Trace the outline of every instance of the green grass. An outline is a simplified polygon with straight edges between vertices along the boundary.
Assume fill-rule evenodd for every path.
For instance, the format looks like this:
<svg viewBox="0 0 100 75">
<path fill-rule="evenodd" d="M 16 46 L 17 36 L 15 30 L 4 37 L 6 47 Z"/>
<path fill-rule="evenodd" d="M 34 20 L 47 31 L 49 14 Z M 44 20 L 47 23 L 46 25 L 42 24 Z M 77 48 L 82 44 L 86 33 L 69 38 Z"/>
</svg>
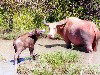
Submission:
<svg viewBox="0 0 100 75">
<path fill-rule="evenodd" d="M 29 61 L 27 60 L 22 64 L 18 67 L 18 74 L 23 74 L 28 75 L 26 74 L 33 75 L 80 75 L 82 73 L 84 75 L 88 75 L 86 74 L 91 75 L 100 75 L 99 66 L 92 66 L 90 65 L 88 66 L 81 64 L 82 60 L 81 62 L 81 57 L 79 53 L 75 51 L 67 51 L 69 52 L 63 51 L 54 51 L 56 52 L 51 52 L 40 55 L 38 59 L 37 60 L 33 60 Z"/>
<path fill-rule="evenodd" d="M 0 53 L 0 61 L 5 60 L 6 60 Z"/>
<path fill-rule="evenodd" d="M 7 33 L 7 32 L 3 34 L 1 32 L 0 37 L 1 38 L 5 40 L 12 40 L 23 34 L 27 32 L 28 32 L 30 31 L 26 31 L 22 30 L 24 31 L 15 31 Z"/>
<path fill-rule="evenodd" d="M 27 30 L 17 31 L 16 30 L 12 32 L 6 33 L 8 32 L 2 33 L 1 31 L 0 36 L 0 38 L 6 40 L 12 40 L 25 33 L 33 31 L 35 29 L 31 30 Z M 46 36 L 47 32 L 46 32 L 42 35 Z M 41 28 L 41 30 L 42 30 L 42 29 Z"/>
<path fill-rule="evenodd" d="M 29 70 L 29 69 L 24 66 L 19 66 L 17 70 L 17 71 L 19 74 L 28 75 L 30 71 Z"/>
<path fill-rule="evenodd" d="M 49 70 L 44 70 L 46 69 L 39 71 L 41 70 L 35 69 L 32 74 L 35 75 L 53 75 L 53 73 L 48 71 Z"/>
<path fill-rule="evenodd" d="M 2 34 L 1 33 L 0 38 L 7 40 L 10 40 L 15 39 L 16 35 L 16 34 L 9 33 L 11 34 L 8 33 L 6 34 Z"/>
<path fill-rule="evenodd" d="M 42 55 L 42 57 L 40 57 L 40 61 L 42 62 L 46 62 L 51 65 L 51 66 L 55 68 L 65 64 L 66 63 L 76 63 L 74 62 L 78 61 L 78 54 L 75 52 L 74 51 L 70 52 L 66 52 L 58 51 L 60 52 L 55 52 Z"/>
<path fill-rule="evenodd" d="M 56 74 L 57 75 L 61 74 L 65 74 L 69 73 L 67 74 L 71 73 L 68 71 L 72 70 L 70 68 L 73 66 L 75 66 L 74 69 L 76 70 L 72 72 L 75 73 L 79 73 L 80 70 L 77 69 L 80 69 L 74 65 L 80 60 L 78 60 L 79 56 L 78 52 L 72 51 L 68 52 L 62 51 L 58 51 L 56 52 L 57 51 L 45 54 L 40 55 L 37 61 L 33 62 L 35 61 L 33 61 L 29 63 L 29 62 L 27 64 L 27 62 L 23 64 L 22 63 L 22 67 L 24 64 L 24 67 L 27 67 L 28 66 L 27 70 L 28 68 L 29 70 L 29 64 L 31 65 L 31 69 L 29 73 L 32 73 L 32 75 L 52 75 Z M 22 71 L 24 70 L 19 68 L 23 68 L 20 66 L 18 69 L 18 73 L 26 73 Z"/>
</svg>

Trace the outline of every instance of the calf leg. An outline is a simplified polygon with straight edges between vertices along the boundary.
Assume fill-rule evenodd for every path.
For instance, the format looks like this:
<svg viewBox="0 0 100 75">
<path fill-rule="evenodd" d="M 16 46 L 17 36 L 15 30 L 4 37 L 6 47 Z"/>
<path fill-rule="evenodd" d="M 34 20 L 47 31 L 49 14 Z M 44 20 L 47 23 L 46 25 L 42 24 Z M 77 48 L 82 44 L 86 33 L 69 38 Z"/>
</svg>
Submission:
<svg viewBox="0 0 100 75">
<path fill-rule="evenodd" d="M 15 51 L 14 59 L 15 63 L 13 64 L 17 64 L 17 63 L 19 60 L 19 56 L 24 49 L 25 48 L 20 48 L 16 50 Z"/>
<path fill-rule="evenodd" d="M 17 64 L 18 61 L 16 60 L 19 60 L 19 56 L 21 52 L 21 50 L 19 51 L 17 51 L 14 56 L 14 59 L 15 63 L 13 64 Z"/>
<path fill-rule="evenodd" d="M 34 61 L 35 59 L 35 55 L 33 55 L 33 52 L 34 48 L 32 47 L 29 48 L 30 53 L 30 57 L 31 55 Z"/>
</svg>

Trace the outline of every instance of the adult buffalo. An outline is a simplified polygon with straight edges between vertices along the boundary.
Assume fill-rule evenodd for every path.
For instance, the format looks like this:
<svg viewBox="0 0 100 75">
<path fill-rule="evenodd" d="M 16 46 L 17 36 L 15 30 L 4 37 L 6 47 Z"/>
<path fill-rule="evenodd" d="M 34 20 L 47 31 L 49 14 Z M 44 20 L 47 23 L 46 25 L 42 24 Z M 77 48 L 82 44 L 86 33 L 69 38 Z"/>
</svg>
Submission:
<svg viewBox="0 0 100 75">
<path fill-rule="evenodd" d="M 50 23 L 46 23 L 44 20 L 44 22 L 48 27 L 49 25 L 50 31 L 48 35 L 49 38 L 54 38 L 54 36 L 56 33 L 60 34 L 62 38 L 64 38 L 65 43 L 66 41 L 67 47 L 67 48 L 71 48 L 71 43 L 73 43 L 75 45 L 81 45 L 85 47 L 87 52 L 89 52 L 96 51 L 96 47 L 98 43 L 98 39 L 100 38 L 100 34 L 99 30 L 94 23 L 90 22 L 91 21 L 82 20 L 78 18 L 74 17 L 71 17 L 64 19 L 58 22 Z"/>
</svg>

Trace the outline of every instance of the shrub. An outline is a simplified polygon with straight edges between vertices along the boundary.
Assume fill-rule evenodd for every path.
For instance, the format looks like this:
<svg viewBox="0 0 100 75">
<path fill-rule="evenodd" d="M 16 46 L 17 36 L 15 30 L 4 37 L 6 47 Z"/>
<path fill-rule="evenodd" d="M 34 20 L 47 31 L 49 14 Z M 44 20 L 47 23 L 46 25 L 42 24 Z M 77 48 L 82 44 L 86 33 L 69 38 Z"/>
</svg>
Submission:
<svg viewBox="0 0 100 75">
<path fill-rule="evenodd" d="M 35 61 L 27 61 L 27 60 L 19 66 L 18 71 L 19 74 L 23 74 L 23 73 L 27 72 L 27 74 L 36 75 L 79 75 L 83 74 L 85 75 L 89 74 L 87 75 L 93 75 L 91 74 L 95 75 L 99 75 L 100 73 L 99 66 L 92 66 L 90 65 L 88 66 L 81 64 L 82 60 L 80 63 L 80 60 L 81 58 L 79 53 L 75 51 L 67 51 L 69 52 L 63 51 L 54 51 L 56 52 L 51 52 L 44 54 L 40 55 L 38 59 Z M 24 71 L 23 69 L 22 67 L 24 67 Z"/>
<path fill-rule="evenodd" d="M 5 60 L 6 60 L 0 53 L 0 61 Z"/>
<path fill-rule="evenodd" d="M 55 68 L 62 65 L 66 63 L 75 63 L 78 59 L 78 54 L 75 52 L 63 52 L 59 51 L 61 52 L 57 52 L 46 54 L 43 55 L 42 58 L 40 58 L 42 62 L 46 62 L 53 66 Z"/>
<path fill-rule="evenodd" d="M 28 70 L 25 66 L 19 66 L 17 70 L 18 75 L 19 74 L 28 75 L 30 71 L 29 72 L 29 68 Z"/>
<path fill-rule="evenodd" d="M 15 12 L 13 18 L 13 28 L 16 30 L 22 31 L 25 30 L 33 29 L 35 27 L 33 22 L 33 18 L 31 14 L 32 13 L 28 11 L 28 10 L 24 8 L 19 12 Z"/>
<path fill-rule="evenodd" d="M 53 73 L 48 71 L 49 70 L 42 70 L 40 71 L 35 69 L 33 72 L 33 75 L 53 75 Z"/>
<path fill-rule="evenodd" d="M 1 36 L 1 37 L 6 40 L 11 40 L 15 38 L 17 36 L 15 34 L 9 33 L 11 34 L 8 33 Z"/>
</svg>

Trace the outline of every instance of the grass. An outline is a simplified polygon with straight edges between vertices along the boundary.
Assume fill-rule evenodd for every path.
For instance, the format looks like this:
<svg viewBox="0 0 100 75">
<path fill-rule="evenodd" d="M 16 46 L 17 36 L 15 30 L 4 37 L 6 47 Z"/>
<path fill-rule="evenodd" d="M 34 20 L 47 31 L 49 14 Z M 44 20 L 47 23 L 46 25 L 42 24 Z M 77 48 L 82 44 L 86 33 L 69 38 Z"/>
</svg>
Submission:
<svg viewBox="0 0 100 75">
<path fill-rule="evenodd" d="M 6 60 L 0 53 L 0 61 L 5 60 Z"/>
<path fill-rule="evenodd" d="M 2 34 L 1 33 L 0 38 L 2 38 L 6 40 L 10 40 L 15 39 L 16 35 L 11 33 L 10 34 L 6 33 L 8 34 Z"/>
<path fill-rule="evenodd" d="M 49 70 L 45 70 L 45 69 L 40 71 L 37 69 L 35 69 L 32 74 L 35 75 L 53 75 L 53 73 L 48 71 Z"/>
<path fill-rule="evenodd" d="M 29 75 L 31 73 L 33 75 L 55 75 L 53 74 L 58 75 L 69 74 L 73 75 L 71 74 L 76 74 L 80 72 L 80 70 L 79 66 L 76 66 L 79 61 L 79 57 L 80 57 L 78 53 L 79 52 L 72 51 L 68 52 L 62 51 L 64 52 L 60 51 L 54 51 L 56 52 L 46 53 L 48 54 L 43 54 L 39 56 L 38 60 L 34 61 L 27 61 L 19 66 L 18 71 L 19 74 L 23 74 L 24 73 L 25 74 L 25 72 L 28 72 L 26 71 L 24 72 L 23 72 L 23 66 L 28 69 L 28 71 Z"/>
<path fill-rule="evenodd" d="M 86 74 L 91 75 L 100 75 L 100 68 L 99 70 L 100 65 L 96 66 L 97 65 L 88 65 L 88 66 L 84 68 L 84 74 L 88 75 Z"/>
<path fill-rule="evenodd" d="M 55 52 L 42 55 L 42 57 L 40 57 L 40 60 L 42 63 L 45 62 L 49 64 L 53 67 L 56 68 L 60 66 L 65 64 L 66 63 L 76 63 L 74 62 L 78 61 L 78 54 L 73 51 L 71 52 L 66 52 L 58 51 L 60 52 Z"/>
<path fill-rule="evenodd" d="M 17 71 L 19 74 L 28 75 L 30 71 L 29 70 L 29 69 L 24 66 L 19 66 L 18 70 Z"/>
<path fill-rule="evenodd" d="M 16 31 L 16 30 L 8 33 L 6 31 L 5 33 L 0 32 L 0 38 L 5 40 L 12 40 L 25 33 L 27 33 L 27 32 L 31 32 L 32 30 L 22 30 L 22 31 Z M 46 32 L 43 35 L 46 36 L 46 34 L 47 32 Z M 34 29 L 33 29 L 34 30 Z M 41 30 L 42 30 L 42 29 Z"/>
<path fill-rule="evenodd" d="M 0 39 L 1 38 L 5 40 L 12 40 L 21 35 L 27 32 L 30 32 L 28 31 L 12 31 L 14 32 L 4 33 L 5 34 L 1 33 L 0 35 Z"/>
<path fill-rule="evenodd" d="M 88 75 L 100 75 L 100 71 L 98 67 L 100 66 L 100 65 L 98 66 L 92 66 L 90 65 L 88 66 L 81 64 L 81 56 L 78 52 L 74 51 L 67 51 L 69 52 L 63 51 L 57 51 L 53 52 L 50 52 L 45 54 L 41 54 L 38 58 L 37 60 L 27 60 L 18 67 L 18 74 L 19 74 L 23 75 L 21 74 L 28 75 L 26 74 L 31 75 L 81 75 L 79 74 Z"/>
</svg>

